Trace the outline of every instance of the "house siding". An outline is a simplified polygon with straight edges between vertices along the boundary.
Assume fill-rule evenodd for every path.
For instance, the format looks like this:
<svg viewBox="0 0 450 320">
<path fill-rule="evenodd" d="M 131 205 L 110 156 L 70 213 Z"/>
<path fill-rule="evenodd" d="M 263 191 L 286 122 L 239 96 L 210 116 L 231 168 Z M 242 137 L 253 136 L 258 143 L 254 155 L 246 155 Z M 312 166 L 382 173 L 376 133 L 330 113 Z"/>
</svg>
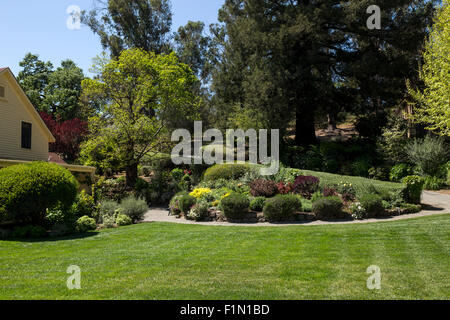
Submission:
<svg viewBox="0 0 450 320">
<path fill-rule="evenodd" d="M 44 161 L 48 161 L 48 138 L 45 134 L 38 120 L 30 114 L 27 110 L 23 100 L 15 87 L 11 82 L 6 73 L 0 74 L 0 85 L 5 86 L 6 98 L 0 98 L 0 159 L 8 159 L 32 161 L 39 160 Z M 31 149 L 25 149 L 21 147 L 21 130 L 22 122 L 27 122 L 32 124 Z"/>
</svg>

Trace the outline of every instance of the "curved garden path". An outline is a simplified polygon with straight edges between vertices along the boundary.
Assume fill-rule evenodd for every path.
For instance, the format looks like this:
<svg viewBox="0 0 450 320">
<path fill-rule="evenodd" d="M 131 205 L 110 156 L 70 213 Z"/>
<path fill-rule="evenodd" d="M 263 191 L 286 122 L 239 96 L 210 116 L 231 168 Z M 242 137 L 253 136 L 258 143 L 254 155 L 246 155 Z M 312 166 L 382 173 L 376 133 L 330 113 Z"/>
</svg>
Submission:
<svg viewBox="0 0 450 320">
<path fill-rule="evenodd" d="M 185 224 L 189 224 L 215 226 L 284 226 L 302 225 L 304 226 L 317 225 L 340 224 L 346 224 L 369 223 L 383 221 L 391 221 L 407 219 L 438 214 L 450 213 L 450 195 L 446 194 L 428 191 L 424 191 L 422 197 L 422 202 L 424 205 L 424 210 L 418 213 L 398 216 L 387 218 L 373 219 L 350 221 L 311 221 L 291 223 L 239 223 L 217 222 L 196 222 L 177 218 L 173 216 L 169 216 L 169 212 L 167 208 L 151 208 L 146 214 L 143 222 L 167 222 Z"/>
</svg>

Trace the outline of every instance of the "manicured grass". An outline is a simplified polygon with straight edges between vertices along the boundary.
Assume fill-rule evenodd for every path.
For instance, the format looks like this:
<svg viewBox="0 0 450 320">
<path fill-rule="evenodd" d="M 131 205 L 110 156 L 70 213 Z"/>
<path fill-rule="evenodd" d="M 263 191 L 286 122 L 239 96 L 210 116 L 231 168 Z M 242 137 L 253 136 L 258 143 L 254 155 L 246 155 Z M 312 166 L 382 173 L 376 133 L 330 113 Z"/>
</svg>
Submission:
<svg viewBox="0 0 450 320">
<path fill-rule="evenodd" d="M 373 193 L 373 191 L 367 188 L 371 185 L 378 191 L 382 193 L 384 192 L 399 191 L 405 187 L 403 184 L 376 180 L 361 177 L 340 175 L 322 172 L 311 171 L 305 170 L 300 170 L 306 175 L 310 175 L 318 177 L 320 181 L 321 186 L 326 186 L 335 185 L 341 182 L 347 183 L 351 183 L 358 194 L 363 194 L 369 190 L 369 193 Z"/>
<path fill-rule="evenodd" d="M 415 219 L 367 224 L 281 227 L 222 227 L 152 223 L 107 230 L 82 238 L 31 242 L 21 241 L 0 241 L 0 299 L 7 299 L 450 299 L 450 214 Z M 66 287 L 66 268 L 71 265 L 78 265 L 82 271 L 82 289 L 69 291 Z M 382 277 L 381 290 L 369 291 L 366 286 L 367 277 L 366 270 L 371 264 L 381 267 Z"/>
</svg>

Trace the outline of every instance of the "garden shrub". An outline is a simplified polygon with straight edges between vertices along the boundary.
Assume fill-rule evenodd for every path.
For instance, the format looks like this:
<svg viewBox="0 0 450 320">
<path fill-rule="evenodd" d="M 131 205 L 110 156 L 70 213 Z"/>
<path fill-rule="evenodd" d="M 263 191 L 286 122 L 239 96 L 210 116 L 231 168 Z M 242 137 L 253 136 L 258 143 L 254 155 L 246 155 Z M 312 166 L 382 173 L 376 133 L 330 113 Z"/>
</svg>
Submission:
<svg viewBox="0 0 450 320">
<path fill-rule="evenodd" d="M 251 170 L 251 166 L 247 164 L 217 164 L 205 170 L 203 180 L 208 181 L 219 179 L 236 180 L 243 176 Z"/>
<path fill-rule="evenodd" d="M 42 225 L 45 221 L 46 209 L 58 206 L 68 209 L 74 202 L 77 194 L 78 184 L 75 178 L 67 169 L 55 164 L 43 162 L 32 162 L 34 163 L 15 165 L 0 170 L 0 206 L 2 214 L 0 217 L 0 221 L 21 222 L 33 223 L 37 225 Z"/>
<path fill-rule="evenodd" d="M 178 200 L 178 203 L 180 211 L 184 214 L 187 215 L 192 207 L 196 204 L 197 200 L 196 198 L 191 196 L 187 194 L 184 194 L 186 195 L 182 195 Z"/>
<path fill-rule="evenodd" d="M 257 197 L 253 199 L 252 199 L 250 203 L 250 208 L 252 211 L 261 212 L 262 212 L 263 209 L 266 201 L 266 198 L 264 197 Z"/>
<path fill-rule="evenodd" d="M 369 173 L 369 169 L 373 166 L 371 160 L 366 157 L 360 157 L 355 160 L 351 163 L 352 173 L 355 176 L 368 177 Z"/>
<path fill-rule="evenodd" d="M 94 219 L 89 217 L 90 216 L 83 216 L 76 221 L 76 230 L 81 233 L 84 233 L 88 231 L 95 230 L 96 230 L 97 226 L 95 221 Z"/>
<path fill-rule="evenodd" d="M 403 208 L 403 213 L 406 214 L 412 214 L 420 212 L 422 210 L 422 206 L 419 204 L 403 204 L 401 207 L 402 210 Z"/>
<path fill-rule="evenodd" d="M 359 199 L 362 206 L 365 210 L 367 213 L 367 217 L 369 218 L 373 218 L 378 216 L 382 216 L 384 212 L 383 200 L 379 195 L 373 194 L 366 194 Z"/>
<path fill-rule="evenodd" d="M 405 163 L 401 163 L 393 166 L 390 171 L 389 178 L 389 180 L 395 182 L 399 182 L 405 177 L 409 175 L 413 174 L 413 168 L 409 165 Z"/>
<path fill-rule="evenodd" d="M 120 213 L 119 213 L 116 218 L 116 219 L 115 223 L 119 226 L 124 226 L 131 225 L 133 223 L 132 219 L 128 216 L 124 214 Z"/>
<path fill-rule="evenodd" d="M 203 198 L 206 197 L 212 193 L 212 190 L 209 188 L 197 188 L 193 190 L 189 195 L 197 199 Z"/>
<path fill-rule="evenodd" d="M 251 182 L 249 186 L 250 186 L 250 194 L 255 197 L 264 197 L 268 198 L 273 196 L 278 192 L 278 188 L 276 183 L 271 180 L 259 179 Z"/>
<path fill-rule="evenodd" d="M 368 214 L 366 210 L 360 202 L 356 202 L 352 204 L 351 204 L 349 208 L 350 212 L 352 217 L 357 220 L 366 219 L 368 216 Z"/>
<path fill-rule="evenodd" d="M 78 218 L 84 216 L 94 217 L 96 215 L 97 207 L 95 203 L 95 200 L 93 196 L 86 193 L 83 189 L 77 196 L 77 197 L 75 201 L 72 206 L 72 210 L 76 218 Z"/>
<path fill-rule="evenodd" d="M 170 172 L 170 176 L 178 183 L 178 182 L 182 181 L 182 180 L 185 175 L 184 170 L 183 170 L 179 168 L 175 168 Z"/>
<path fill-rule="evenodd" d="M 208 212 L 209 207 L 207 202 L 205 201 L 199 201 L 192 207 L 186 217 L 191 220 L 198 221 L 204 220 L 207 216 L 209 211 Z"/>
<path fill-rule="evenodd" d="M 320 182 L 319 178 L 312 176 L 305 176 L 301 175 L 296 178 L 294 184 L 294 188 L 295 192 L 299 194 L 308 199 L 310 199 L 313 193 L 317 192 L 319 188 L 319 184 Z"/>
<path fill-rule="evenodd" d="M 325 187 L 324 187 L 322 192 L 324 197 L 338 196 L 337 195 L 337 190 L 333 188 Z"/>
<path fill-rule="evenodd" d="M 280 194 L 288 194 L 293 192 L 294 190 L 294 184 L 290 182 L 286 183 L 282 182 L 278 182 L 280 183 L 277 183 L 277 193 Z"/>
<path fill-rule="evenodd" d="M 187 192 L 183 191 L 182 191 L 178 193 L 171 199 L 171 200 L 169 204 L 170 212 L 173 215 L 180 215 L 182 211 L 181 210 L 179 203 L 179 199 L 183 196 L 187 195 Z"/>
<path fill-rule="evenodd" d="M 148 208 L 147 204 L 145 200 L 138 198 L 133 197 L 135 196 L 131 196 L 126 198 L 120 203 L 119 209 L 120 207 L 120 213 L 121 213 L 131 218 L 132 221 L 135 222 L 141 221 L 143 219 L 144 215 L 148 210 Z"/>
<path fill-rule="evenodd" d="M 376 180 L 383 181 L 388 181 L 389 179 L 389 171 L 390 169 L 386 167 L 373 167 L 369 169 L 368 174 L 369 178 Z"/>
<path fill-rule="evenodd" d="M 99 207 L 100 218 L 102 218 L 97 222 L 101 222 L 104 217 L 113 217 L 115 216 L 117 211 L 119 208 L 119 204 L 116 202 L 112 200 L 104 200 L 100 202 Z"/>
<path fill-rule="evenodd" d="M 263 211 L 265 218 L 271 221 L 281 221 L 290 219 L 296 211 L 301 211 L 302 204 L 300 200 L 297 196 L 293 195 L 278 195 L 274 197 L 267 200 L 264 206 Z"/>
<path fill-rule="evenodd" d="M 424 184 L 423 189 L 428 190 L 439 190 L 445 187 L 446 185 L 446 180 L 433 176 L 426 176 L 424 179 Z"/>
<path fill-rule="evenodd" d="M 443 138 L 436 138 L 431 136 L 427 136 L 423 139 L 416 139 L 408 143 L 405 148 L 405 151 L 408 157 L 409 161 L 417 166 L 418 172 L 421 175 L 437 176 L 439 173 L 440 167 L 448 161 L 449 152 L 447 147 Z"/>
<path fill-rule="evenodd" d="M 406 176 L 408 177 L 403 178 L 402 182 L 406 185 L 405 194 L 406 201 L 410 203 L 416 204 L 420 204 L 422 191 L 423 190 L 424 182 L 423 178 L 414 175 L 412 176 Z"/>
<path fill-rule="evenodd" d="M 319 191 L 315 192 L 311 197 L 311 202 L 313 203 L 325 197 L 323 193 Z"/>
<path fill-rule="evenodd" d="M 248 212 L 250 203 L 249 204 L 249 199 L 245 196 L 241 194 L 233 192 L 221 200 L 220 206 L 222 210 L 224 215 L 227 219 L 234 220 L 243 219 Z"/>
<path fill-rule="evenodd" d="M 12 238 L 26 239 L 27 238 L 37 239 L 47 237 L 48 235 L 47 231 L 41 226 L 36 226 L 28 225 L 30 226 L 25 226 L 15 227 L 11 235 Z"/>
<path fill-rule="evenodd" d="M 312 211 L 315 215 L 317 219 L 321 220 L 325 220 L 336 219 L 340 218 L 344 215 L 342 213 L 343 203 L 339 197 L 326 197 L 328 198 L 323 198 L 313 203 L 312 207 Z"/>
</svg>

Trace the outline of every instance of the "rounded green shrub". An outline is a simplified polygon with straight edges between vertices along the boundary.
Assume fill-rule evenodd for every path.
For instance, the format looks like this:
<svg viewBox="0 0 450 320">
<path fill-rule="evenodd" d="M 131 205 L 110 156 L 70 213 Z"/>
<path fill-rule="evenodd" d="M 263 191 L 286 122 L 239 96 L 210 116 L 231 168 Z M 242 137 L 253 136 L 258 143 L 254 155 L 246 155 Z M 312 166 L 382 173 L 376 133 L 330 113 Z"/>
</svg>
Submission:
<svg viewBox="0 0 450 320">
<path fill-rule="evenodd" d="M 195 197 L 191 196 L 188 194 L 184 194 L 178 199 L 178 203 L 179 209 L 183 214 L 187 215 L 193 206 L 196 204 L 197 200 Z"/>
<path fill-rule="evenodd" d="M 247 164 L 216 164 L 205 171 L 203 179 L 205 181 L 217 180 L 218 179 L 236 180 L 243 176 L 251 171 L 251 166 Z"/>
<path fill-rule="evenodd" d="M 342 209 L 343 207 L 343 203 L 339 197 L 334 196 L 332 197 L 327 197 L 320 199 L 313 203 L 312 207 L 312 211 L 315 215 L 317 219 L 321 220 L 325 220 L 338 219 L 343 217 Z"/>
<path fill-rule="evenodd" d="M 94 219 L 89 217 L 90 216 L 83 216 L 76 221 L 76 230 L 81 233 L 88 232 L 86 231 L 96 230 L 97 226 Z"/>
<path fill-rule="evenodd" d="M 290 219 L 295 212 L 301 210 L 302 205 L 300 200 L 298 196 L 292 195 L 278 195 L 274 197 L 267 200 L 263 209 L 263 212 L 266 219 L 270 221 L 281 221 Z"/>
<path fill-rule="evenodd" d="M 131 218 L 124 214 L 118 214 L 116 218 L 116 224 L 119 226 L 124 226 L 131 225 L 133 222 Z"/>
<path fill-rule="evenodd" d="M 245 196 L 241 194 L 237 193 L 232 193 L 226 197 L 221 200 L 220 205 L 224 215 L 227 219 L 234 220 L 243 219 L 248 212 L 250 203 L 249 204 L 249 199 Z"/>
<path fill-rule="evenodd" d="M 412 175 L 414 176 L 409 176 L 405 177 L 402 181 L 406 186 L 405 191 L 405 199 L 408 203 L 419 204 L 421 200 L 421 196 L 424 184 L 424 179 L 418 176 Z"/>
<path fill-rule="evenodd" d="M 257 197 L 252 200 L 251 199 L 250 205 L 250 209 L 253 211 L 262 212 L 263 209 L 266 201 L 266 198 L 264 197 Z"/>
<path fill-rule="evenodd" d="M 365 210 L 367 213 L 367 217 L 369 218 L 373 218 L 378 216 L 382 216 L 385 210 L 384 207 L 383 203 L 383 199 L 378 195 L 374 194 L 364 194 L 359 200 L 361 204 L 361 205 Z"/>
<path fill-rule="evenodd" d="M 146 201 L 142 199 L 136 198 L 134 196 L 130 196 L 126 198 L 120 203 L 119 209 L 120 207 L 120 213 L 121 213 L 129 217 L 134 223 L 143 219 L 144 215 L 148 210 L 148 207 Z"/>
<path fill-rule="evenodd" d="M 46 209 L 58 206 L 69 209 L 76 199 L 78 184 L 75 178 L 67 169 L 55 164 L 43 162 L 34 162 L 29 164 L 22 164 L 0 169 L 0 205 L 1 211 L 0 221 L 4 221 L 33 223 L 37 225 L 41 225 L 45 223 Z"/>
</svg>

